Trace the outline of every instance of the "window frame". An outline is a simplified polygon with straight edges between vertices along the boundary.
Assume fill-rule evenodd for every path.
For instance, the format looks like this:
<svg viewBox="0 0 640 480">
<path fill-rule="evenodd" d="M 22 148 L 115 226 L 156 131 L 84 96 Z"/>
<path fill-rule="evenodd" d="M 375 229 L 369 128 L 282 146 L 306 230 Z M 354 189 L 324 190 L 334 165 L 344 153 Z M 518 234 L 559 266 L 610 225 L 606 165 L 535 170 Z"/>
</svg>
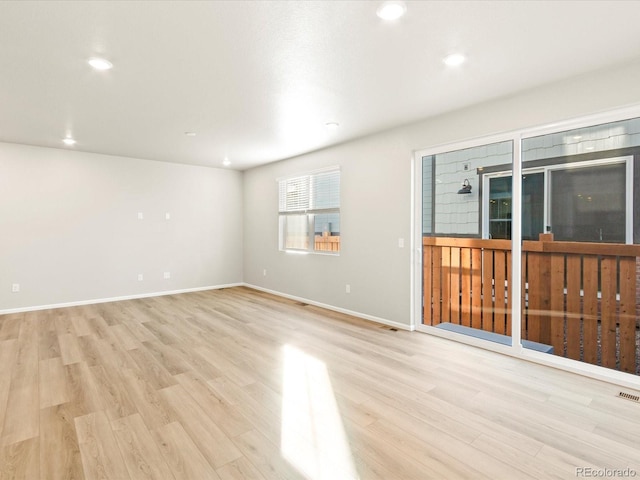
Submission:
<svg viewBox="0 0 640 480">
<path fill-rule="evenodd" d="M 514 282 L 513 298 L 510 309 L 512 324 L 511 346 L 503 346 L 470 337 L 442 331 L 421 325 L 423 292 L 422 277 L 423 272 L 422 253 L 423 231 L 422 233 L 421 161 L 422 157 L 493 143 L 510 140 L 514 142 L 514 155 L 510 165 L 516 177 L 521 174 L 522 141 L 534 137 L 602 124 L 640 118 L 640 104 L 559 121 L 549 118 L 543 123 L 531 126 L 517 125 L 502 132 L 431 144 L 415 151 L 412 160 L 412 250 L 411 261 L 413 266 L 411 280 L 411 328 L 418 331 L 472 345 L 589 377 L 633 388 L 640 388 L 640 382 L 637 378 L 625 373 L 546 354 L 523 348 L 520 333 L 523 320 L 522 315 L 522 294 L 520 282 Z M 511 241 L 513 262 L 511 270 L 512 278 L 520 278 L 522 274 L 522 254 L 520 228 L 520 218 L 516 215 L 514 219 L 514 234 Z M 635 185 L 640 185 L 640 144 L 612 149 L 608 152 L 617 155 L 632 155 L 634 164 L 633 173 Z M 513 183 L 514 204 L 513 209 L 519 212 L 521 207 L 521 181 Z M 633 235 L 635 244 L 640 244 L 640 212 L 634 212 Z M 634 188 L 634 205 L 640 205 L 640 188 Z M 592 153 L 584 153 L 578 155 L 587 158 L 594 158 Z M 489 169 L 484 169 L 480 176 L 489 174 Z"/>
<path fill-rule="evenodd" d="M 522 175 L 538 173 L 544 173 L 544 191 L 543 224 L 546 230 L 550 220 L 551 194 L 551 172 L 556 171 L 587 168 L 625 163 L 625 244 L 633 244 L 633 171 L 634 155 L 627 155 L 588 160 L 579 160 L 574 162 L 558 163 L 528 168 L 523 164 Z M 483 195 L 481 208 L 482 228 L 482 238 L 489 239 L 490 225 L 489 205 L 490 197 L 490 182 L 491 178 L 512 177 L 512 170 L 502 170 L 497 172 L 486 173 L 482 175 L 482 189 L 487 195 Z"/>
<path fill-rule="evenodd" d="M 340 219 L 341 187 L 341 170 L 339 166 L 333 166 L 324 168 L 286 176 L 277 179 L 279 192 L 278 197 L 279 204 L 278 211 L 279 250 L 286 253 L 313 254 L 337 256 L 340 254 L 341 244 L 339 243 L 337 251 L 316 250 L 315 245 L 315 220 L 317 215 L 337 214 Z M 328 173 L 337 173 L 338 183 L 338 190 L 337 194 L 338 202 L 338 207 L 322 208 L 312 208 L 314 191 L 313 184 L 313 177 Z M 284 203 L 285 206 L 283 211 L 282 183 L 302 178 L 308 177 L 307 198 L 308 208 L 301 208 L 293 210 L 286 210 L 286 199 Z M 307 224 L 307 248 L 295 248 L 286 246 L 287 236 L 287 219 L 292 216 L 306 216 Z M 342 232 L 338 232 L 340 236 Z"/>
</svg>

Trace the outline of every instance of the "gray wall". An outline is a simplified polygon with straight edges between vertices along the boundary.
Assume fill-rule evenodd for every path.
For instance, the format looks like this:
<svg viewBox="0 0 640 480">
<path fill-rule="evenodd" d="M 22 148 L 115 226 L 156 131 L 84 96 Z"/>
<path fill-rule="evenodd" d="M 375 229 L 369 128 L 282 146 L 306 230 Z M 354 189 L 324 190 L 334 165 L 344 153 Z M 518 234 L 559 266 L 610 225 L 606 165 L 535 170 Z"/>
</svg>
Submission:
<svg viewBox="0 0 640 480">
<path fill-rule="evenodd" d="M 409 251 L 410 230 L 408 221 L 410 213 L 411 163 L 410 149 L 393 134 L 382 134 L 335 148 L 321 151 L 288 161 L 272 164 L 245 172 L 244 193 L 245 266 L 244 279 L 247 283 L 284 293 L 394 321 L 404 321 L 401 304 L 408 305 L 410 300 L 409 280 L 407 266 Z M 341 202 L 340 221 L 341 251 L 339 256 L 290 254 L 278 250 L 278 177 L 307 171 L 331 165 L 341 165 Z M 399 237 L 405 238 L 406 248 L 398 248 Z M 351 293 L 345 293 L 345 284 L 351 285 Z M 388 161 L 401 156 L 401 162 Z"/>
<path fill-rule="evenodd" d="M 242 176 L 240 172 L 54 149 L 0 143 L 0 311 L 12 309 L 228 284 L 242 282 Z M 20 283 L 21 292 L 11 293 L 12 283 Z M 172 278 L 164 280 L 164 272 L 170 272 Z M 138 220 L 138 212 L 143 214 L 144 220 Z M 137 281 L 141 272 L 145 280 Z"/>
<path fill-rule="evenodd" d="M 411 158 L 416 150 L 515 129 L 548 123 L 637 103 L 640 95 L 640 63 L 636 62 L 489 102 L 306 155 L 246 171 L 238 172 L 11 144 L 0 144 L 0 310 L 220 285 L 242 282 L 400 324 L 410 325 Z M 332 165 L 342 166 L 341 255 L 293 255 L 278 251 L 278 178 Z M 11 283 L 21 284 L 20 293 L 11 293 Z M 163 280 L 164 271 L 171 271 L 172 279 Z M 398 238 L 404 238 L 406 247 L 398 248 Z M 345 293 L 345 284 L 351 285 L 351 294 Z M 138 211 L 144 213 L 144 220 L 137 220 Z M 144 281 L 138 282 L 137 274 L 144 273 Z"/>
<path fill-rule="evenodd" d="M 248 284 L 398 323 L 410 325 L 410 284 L 411 268 L 409 242 L 411 235 L 411 160 L 415 151 L 438 145 L 569 119 L 637 103 L 640 98 L 640 63 L 636 62 L 624 66 L 594 73 L 489 102 L 313 153 L 246 171 L 244 195 L 244 281 Z M 340 256 L 292 255 L 278 251 L 278 191 L 276 178 L 336 164 L 342 167 L 341 250 Z M 398 238 L 405 238 L 406 248 L 398 248 Z M 351 284 L 351 294 L 345 294 L 345 284 Z"/>
</svg>

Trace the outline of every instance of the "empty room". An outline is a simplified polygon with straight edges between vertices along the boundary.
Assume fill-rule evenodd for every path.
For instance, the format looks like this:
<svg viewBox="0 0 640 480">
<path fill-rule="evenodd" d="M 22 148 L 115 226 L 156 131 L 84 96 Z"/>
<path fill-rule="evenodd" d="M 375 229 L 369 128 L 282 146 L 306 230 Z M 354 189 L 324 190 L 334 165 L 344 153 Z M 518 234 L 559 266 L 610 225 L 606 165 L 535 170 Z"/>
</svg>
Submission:
<svg viewBox="0 0 640 480">
<path fill-rule="evenodd" d="M 0 1 L 0 479 L 235 480 L 247 479 L 388 480 L 633 478 L 640 475 L 640 58 L 639 1 L 427 1 L 395 0 L 63 1 Z"/>
</svg>

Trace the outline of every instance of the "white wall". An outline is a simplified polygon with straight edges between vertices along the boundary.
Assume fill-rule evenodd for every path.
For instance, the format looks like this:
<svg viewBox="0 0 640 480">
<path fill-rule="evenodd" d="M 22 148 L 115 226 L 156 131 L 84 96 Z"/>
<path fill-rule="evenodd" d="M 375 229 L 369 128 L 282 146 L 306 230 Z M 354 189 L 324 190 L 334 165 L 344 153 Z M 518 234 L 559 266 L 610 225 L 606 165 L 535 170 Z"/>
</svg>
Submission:
<svg viewBox="0 0 640 480">
<path fill-rule="evenodd" d="M 54 149 L 0 143 L 0 311 L 22 308 L 236 283 L 242 281 L 242 176 L 240 172 Z M 13 283 L 20 283 L 20 293 L 11 293 Z M 171 272 L 170 280 L 163 279 L 163 272 Z M 143 212 L 144 220 L 138 220 L 138 212 Z M 144 281 L 138 281 L 138 273 L 143 273 Z"/>
<path fill-rule="evenodd" d="M 434 146 L 563 120 L 634 104 L 640 101 L 640 63 L 636 62 L 617 68 L 598 72 L 493 101 L 320 151 L 246 171 L 244 185 L 244 282 L 263 288 L 406 325 L 410 325 L 410 277 L 411 273 L 409 240 L 411 236 L 411 161 L 414 151 Z M 278 251 L 278 197 L 276 178 L 336 164 L 342 166 L 341 256 L 293 255 Z M 404 238 L 408 248 L 398 248 L 399 237 Z M 352 293 L 345 294 L 345 284 L 351 284 Z"/>
<path fill-rule="evenodd" d="M 411 160 L 414 152 L 428 147 L 561 120 L 637 103 L 640 99 L 640 63 L 636 62 L 493 101 L 306 155 L 250 170 L 243 174 L 238 172 L 11 144 L 0 144 L 0 311 L 37 306 L 244 282 L 257 286 L 404 325 L 410 325 Z M 331 165 L 342 166 L 341 250 L 340 256 L 288 254 L 278 251 L 277 178 Z M 11 293 L 11 284 L 20 283 L 22 292 Z M 171 280 L 161 278 L 164 271 L 171 271 Z M 398 248 L 398 238 L 404 238 L 406 247 Z M 345 294 L 345 284 L 351 284 L 351 294 Z M 145 274 L 143 283 L 136 280 L 139 273 Z M 144 220 L 137 220 L 137 212 L 144 213 Z"/>
</svg>

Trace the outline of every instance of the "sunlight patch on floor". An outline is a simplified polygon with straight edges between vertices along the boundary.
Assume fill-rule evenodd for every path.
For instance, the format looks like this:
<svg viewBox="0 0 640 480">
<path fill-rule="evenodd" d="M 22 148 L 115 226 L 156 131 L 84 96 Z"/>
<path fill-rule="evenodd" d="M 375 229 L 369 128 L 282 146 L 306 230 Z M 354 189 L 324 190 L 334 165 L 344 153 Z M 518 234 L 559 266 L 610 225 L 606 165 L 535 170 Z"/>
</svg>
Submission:
<svg viewBox="0 0 640 480">
<path fill-rule="evenodd" d="M 359 479 L 342 422 L 326 366 L 323 362 L 290 345 L 284 345 L 283 350 L 283 390 L 282 413 L 281 452 L 284 458 L 310 480 Z"/>
</svg>

